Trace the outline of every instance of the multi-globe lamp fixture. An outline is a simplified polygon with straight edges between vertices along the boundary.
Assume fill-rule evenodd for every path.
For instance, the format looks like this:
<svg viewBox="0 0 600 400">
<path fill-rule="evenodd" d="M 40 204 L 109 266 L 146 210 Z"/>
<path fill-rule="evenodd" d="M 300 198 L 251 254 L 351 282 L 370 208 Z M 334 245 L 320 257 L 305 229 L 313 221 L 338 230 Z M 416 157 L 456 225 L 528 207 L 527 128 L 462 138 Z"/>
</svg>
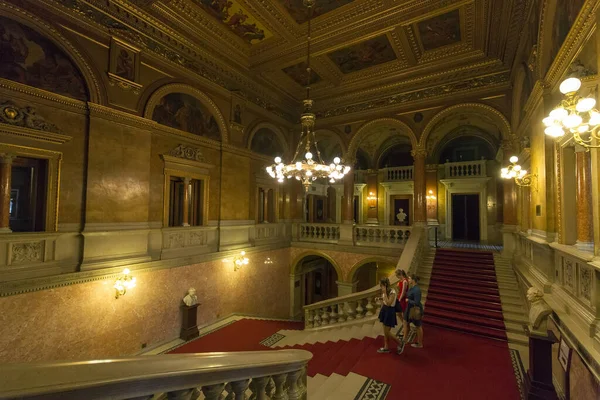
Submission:
<svg viewBox="0 0 600 400">
<path fill-rule="evenodd" d="M 504 179 L 514 179 L 516 184 L 519 186 L 527 187 L 532 185 L 535 175 L 530 174 L 518 164 L 518 157 L 512 156 L 509 160 L 511 164 L 507 167 L 501 169 L 501 177 Z"/>
<path fill-rule="evenodd" d="M 290 163 L 284 163 L 279 156 L 275 158 L 275 164 L 266 168 L 268 174 L 280 182 L 285 180 L 294 178 L 301 182 L 307 193 L 311 184 L 318 179 L 328 179 L 330 183 L 334 183 L 338 180 L 340 180 L 350 171 L 351 167 L 343 165 L 340 157 L 335 157 L 332 162 L 328 164 L 323 161 L 319 150 L 317 144 L 314 128 L 316 116 L 312 111 L 313 102 L 310 98 L 311 73 L 310 62 L 311 20 L 315 0 L 304 0 L 304 4 L 308 9 L 307 57 L 306 65 L 307 77 L 306 98 L 303 102 L 304 110 L 301 116 L 301 136 L 294 157 Z"/>
<path fill-rule="evenodd" d="M 581 87 L 581 81 L 575 77 L 569 77 L 562 82 L 558 90 L 566 96 L 558 106 L 550 112 L 548 117 L 544 118 L 543 122 L 546 126 L 545 130 L 545 134 L 555 138 L 562 138 L 568 131 L 572 134 L 574 142 L 586 148 L 600 148 L 600 144 L 596 144 L 596 140 L 600 139 L 598 132 L 600 125 L 600 113 L 594 108 L 596 104 L 596 99 L 590 96 L 586 97 L 581 97 L 577 93 Z"/>
</svg>

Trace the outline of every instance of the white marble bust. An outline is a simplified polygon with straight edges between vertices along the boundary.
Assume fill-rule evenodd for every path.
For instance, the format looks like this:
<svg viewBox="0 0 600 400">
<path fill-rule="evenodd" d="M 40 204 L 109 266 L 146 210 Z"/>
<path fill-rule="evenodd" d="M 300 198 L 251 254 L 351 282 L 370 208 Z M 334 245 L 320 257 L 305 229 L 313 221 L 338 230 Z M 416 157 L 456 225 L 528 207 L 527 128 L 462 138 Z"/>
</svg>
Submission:
<svg viewBox="0 0 600 400">
<path fill-rule="evenodd" d="M 401 207 L 399 210 L 399 212 L 396 216 L 398 220 L 400 223 L 404 223 L 406 219 L 407 215 Z"/>
<path fill-rule="evenodd" d="M 535 287 L 530 287 L 527 292 L 527 300 L 531 303 L 530 306 L 529 319 L 531 331 L 543 336 L 547 335 L 547 323 L 548 317 L 552 312 L 551 308 L 543 299 L 544 293 Z"/>
<path fill-rule="evenodd" d="M 183 299 L 184 304 L 189 307 L 197 304 L 198 300 L 196 293 L 196 291 L 194 288 L 190 288 L 187 294 Z"/>
</svg>

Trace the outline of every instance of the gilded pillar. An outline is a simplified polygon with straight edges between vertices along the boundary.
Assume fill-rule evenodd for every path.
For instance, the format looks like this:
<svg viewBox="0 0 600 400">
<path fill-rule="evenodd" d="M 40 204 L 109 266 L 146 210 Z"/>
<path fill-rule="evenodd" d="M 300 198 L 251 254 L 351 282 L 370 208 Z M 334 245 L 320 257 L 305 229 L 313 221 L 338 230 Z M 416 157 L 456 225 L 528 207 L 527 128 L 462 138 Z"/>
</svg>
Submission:
<svg viewBox="0 0 600 400">
<path fill-rule="evenodd" d="M 438 219 L 438 201 L 437 178 L 437 171 L 438 167 L 436 163 L 432 165 L 426 165 L 426 197 L 430 197 L 427 201 L 427 219 L 437 221 Z"/>
<path fill-rule="evenodd" d="M 182 226 L 190 226 L 189 221 L 190 194 L 190 187 L 191 179 L 186 177 L 184 180 L 183 206 L 182 213 Z"/>
<path fill-rule="evenodd" d="M 271 190 L 269 189 L 263 189 L 263 218 L 263 222 L 268 223 L 266 222 L 271 222 L 269 213 L 270 207 L 270 194 Z"/>
<path fill-rule="evenodd" d="M 370 169 L 367 174 L 367 189 L 368 195 L 374 198 L 374 199 L 368 201 L 367 220 L 367 224 L 378 224 L 378 173 Z"/>
<path fill-rule="evenodd" d="M 426 151 L 424 148 L 415 148 L 411 153 L 414 159 L 414 223 L 426 223 L 427 219 L 426 185 L 426 169 L 425 165 Z"/>
<path fill-rule="evenodd" d="M 7 233 L 11 232 L 10 227 L 10 207 L 12 166 L 13 156 L 8 154 L 0 154 L 0 233 Z"/>
<path fill-rule="evenodd" d="M 344 178 L 344 224 L 353 224 L 354 222 L 354 173 L 350 172 Z"/>
<path fill-rule="evenodd" d="M 577 227 L 577 240 L 576 245 L 579 249 L 593 251 L 593 236 L 592 213 L 591 171 L 591 165 L 590 154 L 580 147 L 576 145 L 576 181 L 577 189 L 576 193 Z"/>
</svg>

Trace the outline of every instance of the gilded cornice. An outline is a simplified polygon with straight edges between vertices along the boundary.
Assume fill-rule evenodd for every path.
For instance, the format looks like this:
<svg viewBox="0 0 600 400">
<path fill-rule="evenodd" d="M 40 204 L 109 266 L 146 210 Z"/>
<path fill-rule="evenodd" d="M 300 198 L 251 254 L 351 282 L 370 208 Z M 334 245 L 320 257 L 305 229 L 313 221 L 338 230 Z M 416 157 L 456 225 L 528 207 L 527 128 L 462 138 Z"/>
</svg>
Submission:
<svg viewBox="0 0 600 400">
<path fill-rule="evenodd" d="M 130 126 L 140 129 L 144 129 L 151 130 L 156 124 L 156 122 L 136 115 L 93 103 L 88 103 L 90 117 L 93 118 L 97 117 L 100 118 Z"/>
<path fill-rule="evenodd" d="M 526 17 L 525 9 L 527 0 L 512 0 L 511 4 L 512 6 L 512 11 L 506 38 L 506 42 L 504 46 L 502 46 L 504 50 L 503 56 L 504 65 L 511 66 L 516 54 L 520 38 L 520 27 L 524 25 L 522 21 L 526 21 Z"/>
<path fill-rule="evenodd" d="M 88 107 L 86 102 L 78 100 L 36 88 L 13 81 L 0 78 L 0 90 L 5 90 L 19 93 L 36 98 L 40 100 L 39 102 L 50 107 L 57 107 L 57 103 L 66 110 L 82 114 L 87 113 Z"/>
</svg>

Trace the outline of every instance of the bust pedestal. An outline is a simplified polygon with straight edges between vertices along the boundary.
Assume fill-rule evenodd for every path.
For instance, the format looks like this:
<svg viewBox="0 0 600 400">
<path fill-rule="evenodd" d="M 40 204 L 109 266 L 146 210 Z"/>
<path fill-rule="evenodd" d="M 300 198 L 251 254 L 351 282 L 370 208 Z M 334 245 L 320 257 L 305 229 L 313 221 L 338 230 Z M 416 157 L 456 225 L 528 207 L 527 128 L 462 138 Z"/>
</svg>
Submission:
<svg viewBox="0 0 600 400">
<path fill-rule="evenodd" d="M 199 331 L 197 325 L 197 309 L 200 304 L 196 304 L 191 306 L 181 305 L 182 313 L 182 326 L 180 334 L 180 338 L 183 340 L 188 341 L 199 337 Z"/>
<path fill-rule="evenodd" d="M 552 379 L 552 345 L 557 342 L 557 338 L 552 331 L 547 330 L 547 336 L 541 335 L 532 331 L 526 325 L 525 329 L 529 339 L 529 369 L 524 379 L 524 386 L 525 398 L 533 400 L 559 400 L 554 387 Z"/>
</svg>

